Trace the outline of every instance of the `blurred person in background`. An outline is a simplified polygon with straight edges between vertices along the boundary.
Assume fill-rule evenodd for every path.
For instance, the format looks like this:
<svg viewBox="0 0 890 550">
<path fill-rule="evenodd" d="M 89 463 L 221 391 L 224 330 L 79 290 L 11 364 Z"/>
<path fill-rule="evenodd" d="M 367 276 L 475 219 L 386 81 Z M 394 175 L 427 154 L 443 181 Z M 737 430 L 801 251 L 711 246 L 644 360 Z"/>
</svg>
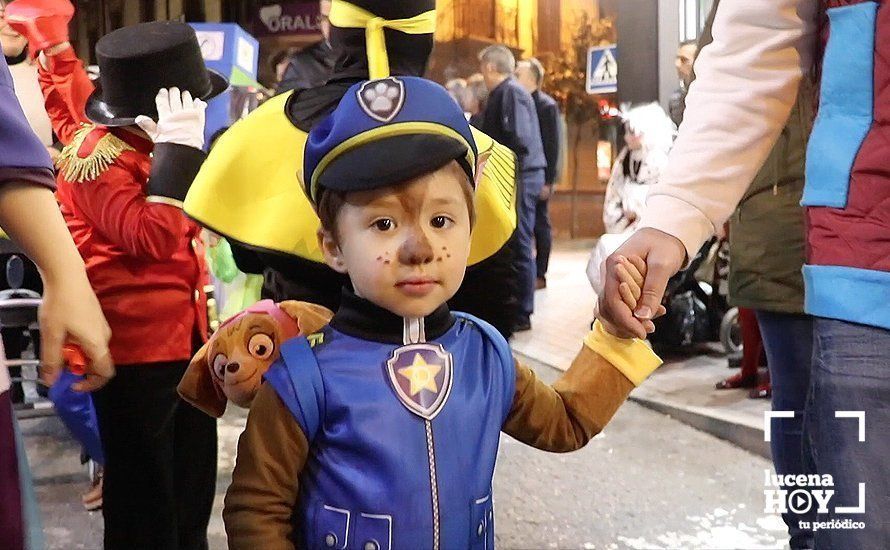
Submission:
<svg viewBox="0 0 890 550">
<path fill-rule="evenodd" d="M 518 62 L 516 70 L 517 81 L 531 94 L 536 107 L 547 166 L 545 170 L 545 183 L 537 202 L 534 232 L 535 239 L 536 289 L 546 288 L 546 277 L 552 246 L 552 230 L 549 214 L 549 202 L 559 175 L 560 164 L 564 148 L 561 138 L 563 134 L 561 130 L 562 120 L 558 105 L 552 97 L 541 90 L 545 74 L 544 66 L 535 57 Z"/>
<path fill-rule="evenodd" d="M 680 43 L 677 52 L 675 60 L 675 65 L 679 81 L 679 86 L 672 94 L 669 99 L 669 111 L 671 119 L 678 128 L 682 121 L 685 108 L 685 100 L 688 88 L 694 77 L 693 70 L 693 64 L 698 51 L 698 42 L 695 40 L 687 40 Z"/>
<path fill-rule="evenodd" d="M 466 93 L 467 83 L 465 79 L 461 78 L 453 78 L 446 81 L 445 86 L 444 86 L 452 98 L 464 111 L 466 117 L 469 121 L 469 113 L 464 108 L 464 97 Z"/>
<path fill-rule="evenodd" d="M 485 107 L 489 93 L 484 77 L 479 73 L 475 73 L 467 78 L 467 85 L 463 100 L 463 105 L 464 111 L 470 113 L 469 123 L 478 129 L 481 129 L 483 116 Z"/>
<path fill-rule="evenodd" d="M 634 229 L 643 209 L 650 186 L 658 182 L 661 169 L 666 164 L 674 134 L 674 126 L 661 107 L 656 102 L 622 110 L 625 145 L 616 158 L 606 190 L 604 202 L 603 218 L 606 234 L 621 233 Z"/>
<path fill-rule="evenodd" d="M 331 6 L 331 0 L 319 0 L 319 29 L 323 36 L 322 40 L 310 45 L 295 53 L 287 49 L 284 57 L 277 56 L 273 62 L 278 80 L 275 92 L 279 94 L 290 90 L 315 88 L 324 84 L 330 76 L 334 62 L 334 55 L 329 41 L 330 33 L 330 26 L 329 17 Z"/>
<path fill-rule="evenodd" d="M 528 91 L 513 78 L 516 65 L 514 54 L 504 45 L 492 45 L 482 50 L 479 55 L 481 73 L 490 92 L 482 116 L 482 131 L 509 148 L 516 154 L 521 187 L 519 196 L 516 264 L 518 272 L 520 311 L 515 324 L 515 331 L 531 330 L 531 315 L 534 309 L 534 294 L 536 283 L 536 266 L 532 254 L 537 203 L 544 187 L 547 162 L 544 151 L 535 103 Z"/>
<path fill-rule="evenodd" d="M 674 125 L 657 102 L 630 107 L 623 105 L 619 115 L 623 120 L 624 140 L 625 144 L 614 161 L 611 174 L 606 188 L 602 215 L 605 231 L 594 245 L 587 267 L 587 275 L 593 289 L 598 295 L 603 289 L 602 269 L 604 260 L 621 245 L 633 232 L 643 211 L 650 188 L 658 182 L 661 170 L 666 163 L 674 135 Z"/>
</svg>

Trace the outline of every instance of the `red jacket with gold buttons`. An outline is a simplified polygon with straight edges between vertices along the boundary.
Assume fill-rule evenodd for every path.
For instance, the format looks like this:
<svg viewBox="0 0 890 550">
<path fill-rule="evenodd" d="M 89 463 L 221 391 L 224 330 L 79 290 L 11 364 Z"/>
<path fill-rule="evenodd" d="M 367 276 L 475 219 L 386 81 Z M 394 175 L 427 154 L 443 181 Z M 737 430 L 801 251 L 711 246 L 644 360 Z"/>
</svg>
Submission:
<svg viewBox="0 0 890 550">
<path fill-rule="evenodd" d="M 71 138 L 59 162 L 57 198 L 69 229 L 86 266 L 86 270 L 112 331 L 110 349 L 117 365 L 137 364 L 189 359 L 195 342 L 206 340 L 207 328 L 206 298 L 203 288 L 207 280 L 203 246 L 199 226 L 188 220 L 179 207 L 149 200 L 147 190 L 153 143 L 125 129 L 83 125 L 75 134 L 70 130 L 82 121 L 82 106 L 70 107 L 90 95 L 84 87 L 91 86 L 78 63 L 51 67 L 52 79 L 44 71 L 41 80 L 47 105 L 58 135 Z"/>
</svg>

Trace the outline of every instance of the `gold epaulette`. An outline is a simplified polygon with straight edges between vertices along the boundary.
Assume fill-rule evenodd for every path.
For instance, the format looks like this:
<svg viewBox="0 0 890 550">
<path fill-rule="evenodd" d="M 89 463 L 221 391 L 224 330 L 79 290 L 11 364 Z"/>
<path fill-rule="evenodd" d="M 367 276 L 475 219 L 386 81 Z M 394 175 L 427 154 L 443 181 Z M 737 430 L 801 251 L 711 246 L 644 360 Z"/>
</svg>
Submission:
<svg viewBox="0 0 890 550">
<path fill-rule="evenodd" d="M 103 172 L 126 150 L 134 150 L 128 144 L 108 131 L 96 131 L 96 125 L 86 125 L 75 133 L 74 138 L 61 152 L 56 164 L 63 177 L 69 182 L 78 183 L 95 179 Z"/>
</svg>

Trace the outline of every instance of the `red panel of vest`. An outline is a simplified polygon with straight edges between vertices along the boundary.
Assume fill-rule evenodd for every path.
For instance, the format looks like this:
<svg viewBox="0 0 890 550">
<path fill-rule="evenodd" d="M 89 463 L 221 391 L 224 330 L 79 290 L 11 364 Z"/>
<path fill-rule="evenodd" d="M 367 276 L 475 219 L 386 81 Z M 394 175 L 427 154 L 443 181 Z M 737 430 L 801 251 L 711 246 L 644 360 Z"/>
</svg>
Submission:
<svg viewBox="0 0 890 550">
<path fill-rule="evenodd" d="M 844 266 L 884 271 L 890 271 L 890 87 L 890 11 L 880 6 L 877 13 L 874 64 L 874 122 L 856 157 L 852 171 L 847 206 L 843 208 L 812 207 L 807 209 L 808 235 L 808 260 L 810 264 Z M 828 8 L 862 3 L 850 0 L 823 0 L 823 11 Z M 826 24 L 823 34 L 823 40 L 829 30 Z"/>
</svg>

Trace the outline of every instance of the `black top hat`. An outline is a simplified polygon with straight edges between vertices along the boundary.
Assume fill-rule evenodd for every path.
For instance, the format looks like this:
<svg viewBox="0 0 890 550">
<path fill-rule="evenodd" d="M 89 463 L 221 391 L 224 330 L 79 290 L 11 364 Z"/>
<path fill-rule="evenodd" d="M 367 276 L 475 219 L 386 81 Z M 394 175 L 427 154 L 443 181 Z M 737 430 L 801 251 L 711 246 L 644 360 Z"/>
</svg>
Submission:
<svg viewBox="0 0 890 550">
<path fill-rule="evenodd" d="M 156 21 L 125 27 L 103 36 L 96 45 L 96 53 L 100 70 L 100 77 L 95 90 L 86 103 L 86 115 L 91 121 L 107 126 L 122 126 L 134 124 L 137 116 L 143 115 L 157 119 L 155 98 L 159 89 L 174 87 L 189 91 L 194 98 L 208 100 L 224 91 L 229 85 L 222 75 L 206 68 L 194 30 L 188 24 L 171 21 Z"/>
</svg>

